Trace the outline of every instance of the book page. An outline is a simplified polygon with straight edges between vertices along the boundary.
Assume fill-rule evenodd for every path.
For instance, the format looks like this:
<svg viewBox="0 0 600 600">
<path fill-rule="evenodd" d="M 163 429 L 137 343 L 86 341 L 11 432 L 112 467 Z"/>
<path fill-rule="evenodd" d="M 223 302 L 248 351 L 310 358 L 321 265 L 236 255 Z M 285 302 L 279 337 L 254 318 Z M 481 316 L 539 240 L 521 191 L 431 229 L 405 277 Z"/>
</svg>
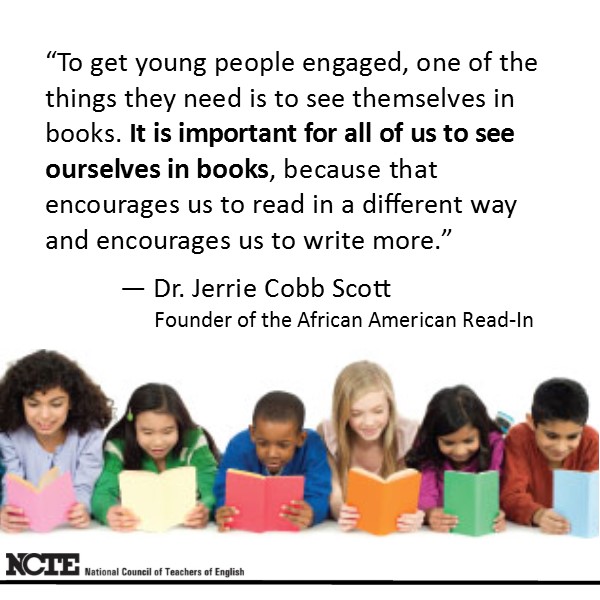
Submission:
<svg viewBox="0 0 600 600">
<path fill-rule="evenodd" d="M 600 429 L 598 226 L 600 219 L 598 195 L 598 75 L 600 4 L 597 0 L 461 0 L 283 1 L 121 0 L 3 1 L 0 214 L 0 364 L 3 370 L 36 348 L 53 348 L 77 362 L 113 400 L 117 419 L 126 414 L 131 391 L 150 380 L 175 386 L 195 422 L 207 426 L 221 449 L 251 423 L 254 404 L 269 390 L 292 391 L 304 401 L 308 429 L 331 417 L 334 383 L 342 368 L 355 361 L 370 360 L 390 373 L 399 415 L 419 423 L 432 396 L 442 388 L 464 382 L 482 399 L 492 417 L 500 410 L 522 423 L 537 385 L 553 376 L 568 376 L 581 382 L 590 397 L 589 425 Z M 164 570 L 147 578 L 226 582 L 216 568 L 245 570 L 229 580 L 408 579 L 597 580 L 600 541 L 544 537 L 534 528 L 510 527 L 505 534 L 475 540 L 423 530 L 407 536 L 342 535 L 332 522 L 292 535 L 217 534 L 213 523 L 200 533 L 178 528 L 154 539 L 161 552 L 151 553 L 146 535 L 119 536 L 103 528 L 44 535 L 44 552 L 80 552 L 80 579 L 127 579 L 121 568 Z M 30 537 L 0 535 L 3 555 L 37 550 Z M 119 569 L 119 575 L 85 575 L 85 569 Z M 565 596 L 564 586 L 547 586 L 546 596 Z M 20 576 L 40 582 L 61 576 Z M 190 545 L 203 546 L 205 555 L 189 552 Z M 579 585 L 577 596 L 598 595 Z M 148 595 L 165 595 L 157 585 Z"/>
<path fill-rule="evenodd" d="M 54 467 L 46 472 L 40 479 L 38 483 L 38 489 L 42 490 L 43 489 L 58 478 L 61 476 L 60 471 L 58 467 Z"/>
<path fill-rule="evenodd" d="M 195 505 L 195 469 L 191 467 L 182 467 L 164 471 L 161 475 L 145 471 L 124 471 L 120 473 L 119 478 L 121 493 L 121 502 L 123 506 L 131 510 L 140 520 L 139 528 L 148 531 L 163 531 L 175 525 L 183 522 L 187 513 Z"/>
</svg>

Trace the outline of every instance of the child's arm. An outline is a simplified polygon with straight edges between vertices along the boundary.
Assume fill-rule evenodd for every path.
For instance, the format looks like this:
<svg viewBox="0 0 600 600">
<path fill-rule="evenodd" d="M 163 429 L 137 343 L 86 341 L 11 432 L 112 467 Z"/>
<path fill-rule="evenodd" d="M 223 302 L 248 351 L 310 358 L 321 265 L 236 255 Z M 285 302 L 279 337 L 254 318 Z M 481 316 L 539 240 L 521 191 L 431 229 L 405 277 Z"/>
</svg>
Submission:
<svg viewBox="0 0 600 600">
<path fill-rule="evenodd" d="M 282 516 L 283 516 L 301 529 L 310 527 L 314 521 L 314 512 L 310 504 L 304 500 L 292 500 L 289 505 L 282 506 Z"/>
<path fill-rule="evenodd" d="M 116 531 L 128 532 L 136 529 L 139 521 L 137 517 L 128 509 L 120 506 L 120 497 L 119 474 L 123 469 L 123 463 L 119 448 L 113 441 L 109 441 L 106 446 L 104 467 L 94 489 L 91 501 L 92 512 L 96 519 Z"/>
<path fill-rule="evenodd" d="M 215 505 L 217 508 L 224 505 L 225 499 L 225 486 L 226 468 L 222 459 L 222 461 L 218 468 L 213 488 L 213 495 L 215 499 Z"/>
<path fill-rule="evenodd" d="M 226 475 L 227 469 L 232 468 L 244 469 L 243 462 L 243 457 L 241 454 L 241 443 L 238 443 L 240 438 L 237 436 L 229 442 L 223 455 L 217 471 L 213 490 L 217 509 L 215 513 L 215 517 L 216 523 L 220 532 L 225 532 L 230 530 L 229 525 L 233 519 L 234 515 L 238 512 L 236 508 L 231 506 L 225 506 L 225 493 Z"/>
<path fill-rule="evenodd" d="M 332 474 L 331 481 L 331 486 L 332 488 L 329 500 L 330 516 L 337 521 L 339 521 L 341 512 L 345 507 L 344 502 L 342 485 L 338 473 L 335 462 L 335 459 L 331 452 L 327 441 L 326 424 L 328 422 L 321 422 L 318 426 L 316 430 L 326 446 L 328 463 Z M 327 429 L 331 429 L 331 425 L 329 425 Z"/>
<path fill-rule="evenodd" d="M 215 505 L 215 498 L 213 491 L 217 469 L 216 460 L 210 450 L 203 432 L 199 429 L 194 432 L 191 440 L 196 447 L 193 451 L 190 461 L 190 465 L 195 467 L 196 471 L 196 482 L 201 502 L 210 512 Z M 189 525 L 193 527 L 198 525 Z"/>
<path fill-rule="evenodd" d="M 14 533 L 26 530 L 29 526 L 29 521 L 24 515 L 22 509 L 17 507 L 4 505 L 7 499 L 6 490 L 6 475 L 2 479 L 2 492 L 1 497 L 3 505 L 0 510 L 0 528 L 7 533 Z M 0 455 L 4 464 L 7 473 L 13 473 L 24 478 L 24 471 L 17 450 L 8 434 L 0 433 Z"/>
<path fill-rule="evenodd" d="M 489 470 L 501 471 L 503 466 L 504 458 L 504 452 L 505 444 L 503 436 L 500 433 L 494 432 L 490 436 L 490 448 L 491 452 Z"/>
<path fill-rule="evenodd" d="M 5 473 L 12 473 L 20 477 L 25 478 L 23 467 L 16 448 L 11 439 L 10 435 L 5 433 L 0 433 L 0 455 L 5 468 Z M 0 494 L 3 505 L 6 501 L 6 475 L 2 479 L 2 493 Z"/>
<path fill-rule="evenodd" d="M 109 508 L 106 515 L 106 523 L 113 531 L 127 532 L 134 531 L 137 527 L 139 523 L 139 519 L 134 515 L 132 511 L 119 505 L 114 505 Z"/>
<path fill-rule="evenodd" d="M 304 470 L 305 481 L 304 494 L 304 501 L 311 507 L 313 514 L 313 518 L 311 524 L 317 524 L 326 519 L 329 511 L 329 499 L 331 491 L 331 482 L 332 476 L 327 457 L 327 451 L 321 439 L 316 432 L 309 430 L 305 443 L 306 447 L 306 452 Z"/>
<path fill-rule="evenodd" d="M 215 517 L 216 523 L 220 532 L 225 532 L 230 530 L 229 524 L 232 522 L 233 518 L 238 512 L 235 507 L 226 506 L 222 506 L 217 509 Z"/>
<path fill-rule="evenodd" d="M 73 484 L 75 495 L 78 501 L 69 512 L 68 518 L 71 525 L 78 528 L 86 527 L 90 523 L 91 498 L 95 484 L 102 470 L 103 464 L 102 454 L 103 432 L 98 429 L 94 429 L 80 439 L 75 470 L 72 474 Z"/>
<path fill-rule="evenodd" d="M 496 533 L 505 531 L 506 527 L 506 517 L 504 511 L 500 510 L 498 516 L 494 519 L 493 524 L 493 528 Z"/>
<path fill-rule="evenodd" d="M 401 515 L 397 518 L 397 524 L 396 524 L 398 532 L 403 533 L 408 533 L 416 531 L 421 528 L 424 521 L 425 514 L 423 510 L 418 510 L 414 513 L 408 513 Z"/>
<path fill-rule="evenodd" d="M 443 507 L 443 486 L 441 477 L 437 468 L 433 467 L 424 467 L 421 472 L 422 473 L 421 486 L 419 496 L 419 509 L 424 511 L 424 519 L 433 531 L 440 532 L 448 532 L 457 525 L 458 521 L 456 516 L 445 513 Z"/>
<path fill-rule="evenodd" d="M 102 472 L 96 483 L 91 500 L 91 506 L 92 512 L 95 518 L 102 523 L 108 525 L 107 514 L 112 507 L 116 507 L 120 505 L 120 499 L 119 474 L 123 469 L 123 464 L 122 459 L 114 452 L 119 452 L 118 448 L 113 452 L 108 449 L 113 442 L 108 441 L 104 455 L 105 460 Z"/>
<path fill-rule="evenodd" d="M 598 431 L 587 425 L 584 429 L 584 438 L 585 444 L 583 450 L 582 464 L 581 467 L 575 467 L 579 470 L 590 472 L 599 470 L 599 436 Z"/>
<path fill-rule="evenodd" d="M 534 520 L 534 515 L 541 509 L 547 508 L 536 502 L 531 492 L 532 449 L 527 447 L 526 436 L 527 431 L 516 426 L 510 430 L 505 443 L 504 465 L 500 497 L 500 503 L 503 510 L 506 514 L 507 519 L 524 525 L 538 524 Z M 540 465 L 543 469 L 547 467 Z"/>
<path fill-rule="evenodd" d="M 444 533 L 448 533 L 453 528 L 457 526 L 458 520 L 456 516 L 447 514 L 445 513 L 443 508 L 437 507 L 425 511 L 425 519 L 427 523 L 433 531 Z"/>
<path fill-rule="evenodd" d="M 75 503 L 70 509 L 67 516 L 69 524 L 73 527 L 78 528 L 86 528 L 90 523 L 91 519 L 90 514 L 88 510 L 82 503 Z"/>
<path fill-rule="evenodd" d="M 357 525 L 360 518 L 360 516 L 356 507 L 345 504 L 343 504 L 340 509 L 339 514 L 337 521 L 342 531 L 350 531 L 356 528 Z"/>
<path fill-rule="evenodd" d="M 433 508 L 442 507 L 443 501 L 441 482 L 437 469 L 433 467 L 423 467 L 421 470 L 421 484 L 419 494 L 419 500 L 418 505 L 420 509 L 426 512 Z"/>
<path fill-rule="evenodd" d="M 187 514 L 185 518 L 184 525 L 191 528 L 202 528 L 207 525 L 210 513 L 209 509 L 201 502 L 197 502 L 199 503 Z"/>
<path fill-rule="evenodd" d="M 340 517 L 341 511 L 344 505 L 343 498 L 343 492 L 342 487 L 333 458 L 328 454 L 328 462 L 331 472 L 331 492 L 329 500 L 330 510 L 331 516 L 337 521 Z"/>
<path fill-rule="evenodd" d="M 245 470 L 241 463 L 240 450 L 236 441 L 239 437 L 235 436 L 228 444 L 218 467 L 214 482 L 213 491 L 213 495 L 215 499 L 215 504 L 217 508 L 223 506 L 225 502 L 225 491 L 226 475 L 227 469 L 233 468 Z"/>
<path fill-rule="evenodd" d="M 354 530 L 357 526 L 360 516 L 357 508 L 343 502 L 343 490 L 335 466 L 330 459 L 329 463 L 332 473 L 332 490 L 330 498 L 330 511 L 332 516 L 338 523 L 341 530 L 346 532 Z"/>
<path fill-rule="evenodd" d="M 504 453 L 505 445 L 504 438 L 499 432 L 493 432 L 490 436 L 491 455 L 490 460 L 489 470 L 495 470 L 502 474 L 504 462 Z M 506 516 L 504 511 L 500 510 L 498 515 L 494 521 L 493 526 L 494 531 L 498 533 L 506 530 Z"/>
<path fill-rule="evenodd" d="M 564 534 L 568 533 L 570 529 L 570 525 L 567 519 L 558 514 L 551 509 L 539 508 L 534 514 L 532 518 L 532 524 L 539 526 L 544 533 L 555 534 Z"/>
<path fill-rule="evenodd" d="M 257 459 L 254 446 L 250 442 L 245 431 L 235 436 L 228 444 L 219 464 L 215 480 L 213 491 L 217 509 L 215 515 L 216 522 L 221 532 L 229 530 L 228 524 L 237 512 L 236 507 L 224 506 L 225 502 L 226 488 L 226 471 L 231 468 L 253 472 L 259 472 Z"/>
<path fill-rule="evenodd" d="M 0 510 L 0 529 L 7 533 L 17 533 L 28 529 L 29 525 L 29 521 L 23 513 L 23 509 L 14 506 L 4 505 Z"/>
</svg>

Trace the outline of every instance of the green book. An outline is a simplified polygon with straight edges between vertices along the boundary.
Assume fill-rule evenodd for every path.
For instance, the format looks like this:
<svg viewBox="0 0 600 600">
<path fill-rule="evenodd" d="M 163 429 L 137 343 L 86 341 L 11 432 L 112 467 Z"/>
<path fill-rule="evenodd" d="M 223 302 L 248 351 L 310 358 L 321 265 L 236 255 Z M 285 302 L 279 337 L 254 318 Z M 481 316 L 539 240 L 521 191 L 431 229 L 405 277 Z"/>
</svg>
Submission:
<svg viewBox="0 0 600 600">
<path fill-rule="evenodd" d="M 451 532 L 456 533 L 477 536 L 493 533 L 493 522 L 499 513 L 499 473 L 495 471 L 487 471 L 479 473 L 471 473 L 456 471 L 446 471 L 444 475 L 444 512 L 458 517 L 458 524 Z"/>
</svg>

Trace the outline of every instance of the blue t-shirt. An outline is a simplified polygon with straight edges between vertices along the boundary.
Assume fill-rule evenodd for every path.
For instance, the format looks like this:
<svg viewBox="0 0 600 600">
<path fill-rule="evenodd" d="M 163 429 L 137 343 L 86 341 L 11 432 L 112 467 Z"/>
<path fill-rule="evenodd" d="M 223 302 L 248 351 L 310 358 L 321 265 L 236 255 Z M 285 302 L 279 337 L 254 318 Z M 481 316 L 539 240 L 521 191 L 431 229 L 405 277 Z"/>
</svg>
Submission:
<svg viewBox="0 0 600 600">
<path fill-rule="evenodd" d="M 331 491 L 331 473 L 327 458 L 326 449 L 320 437 L 315 431 L 306 429 L 307 436 L 303 445 L 297 448 L 291 461 L 284 466 L 280 475 L 301 475 L 305 476 L 304 493 L 304 499 L 312 508 L 314 515 L 313 524 L 321 523 L 327 516 L 329 508 L 329 498 Z M 214 492 L 217 508 L 225 504 L 225 485 L 226 471 L 231 468 L 265 475 L 269 474 L 266 468 L 258 459 L 255 445 L 252 441 L 248 430 L 244 430 L 232 438 L 227 447 L 221 461 L 215 481 Z"/>
<path fill-rule="evenodd" d="M 90 500 L 95 483 L 102 470 L 103 462 L 102 448 L 103 438 L 103 431 L 95 428 L 82 435 L 78 434 L 76 430 L 69 430 L 63 443 L 52 452 L 47 452 L 36 439 L 34 431 L 26 424 L 16 430 L 8 433 L 0 433 L 0 455 L 8 473 L 13 473 L 37 486 L 44 473 L 53 467 L 58 467 L 61 473 L 70 472 L 77 501 L 83 504 L 89 512 Z M 2 481 L 4 489 L 6 482 Z"/>
</svg>

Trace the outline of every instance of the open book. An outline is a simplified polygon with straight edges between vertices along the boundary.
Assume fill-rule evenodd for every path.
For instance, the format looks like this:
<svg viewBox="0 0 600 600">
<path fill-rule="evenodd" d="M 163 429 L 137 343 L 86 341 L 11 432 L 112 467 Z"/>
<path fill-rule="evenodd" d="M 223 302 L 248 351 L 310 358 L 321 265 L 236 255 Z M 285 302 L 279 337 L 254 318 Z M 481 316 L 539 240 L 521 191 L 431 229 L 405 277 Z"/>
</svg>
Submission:
<svg viewBox="0 0 600 600">
<path fill-rule="evenodd" d="M 61 475 L 57 466 L 44 473 L 37 486 L 14 474 L 6 474 L 6 485 L 7 495 L 6 504 L 22 508 L 25 515 L 29 520 L 30 529 L 39 532 L 47 532 L 59 525 L 68 521 L 68 513 L 71 507 L 77 502 L 72 484 L 71 475 L 67 472 Z"/>
<path fill-rule="evenodd" d="M 599 480 L 598 471 L 592 472 L 586 472 L 567 470 L 553 470 L 553 510 L 570 521 L 570 534 L 581 537 L 595 537 L 599 535 Z"/>
<path fill-rule="evenodd" d="M 458 524 L 451 532 L 475 536 L 493 533 L 493 522 L 499 514 L 499 473 L 494 470 L 477 473 L 454 471 L 445 471 L 444 476 L 444 512 L 458 517 Z"/>
<path fill-rule="evenodd" d="M 421 478 L 421 474 L 413 469 L 405 469 L 394 473 L 385 480 L 378 475 L 358 467 L 352 467 L 348 473 L 347 492 L 346 504 L 356 507 L 360 516 L 357 528 L 378 535 L 384 535 L 396 531 L 397 527 L 396 521 L 400 515 L 417 512 Z"/>
<path fill-rule="evenodd" d="M 159 474 L 141 470 L 124 470 L 119 475 L 119 480 L 122 506 L 131 510 L 140 520 L 139 529 L 153 532 L 164 531 L 185 521 L 185 516 L 196 506 L 196 469 L 190 465 L 166 470 Z"/>
<path fill-rule="evenodd" d="M 233 469 L 228 469 L 226 475 L 226 506 L 232 506 L 238 509 L 239 514 L 234 516 L 233 521 L 229 526 L 233 529 L 237 529 L 255 532 L 276 531 L 297 531 L 299 528 L 288 520 L 280 516 L 282 512 L 281 507 L 288 504 L 293 500 L 303 500 L 304 492 L 304 476 L 263 476 L 259 474 Z"/>
</svg>

